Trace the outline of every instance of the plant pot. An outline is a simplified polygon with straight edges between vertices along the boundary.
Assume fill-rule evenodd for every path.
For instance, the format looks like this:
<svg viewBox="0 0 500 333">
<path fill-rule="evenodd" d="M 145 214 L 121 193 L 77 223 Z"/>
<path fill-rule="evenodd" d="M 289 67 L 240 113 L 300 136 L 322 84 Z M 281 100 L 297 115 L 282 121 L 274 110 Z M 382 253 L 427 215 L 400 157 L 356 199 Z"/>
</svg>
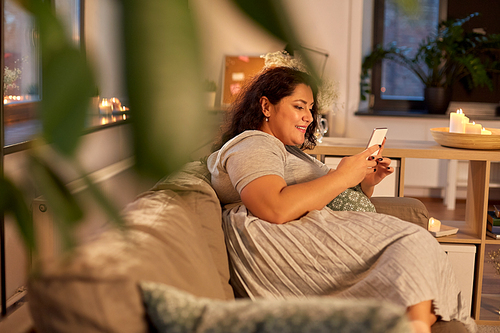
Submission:
<svg viewBox="0 0 500 333">
<path fill-rule="evenodd" d="M 446 113 L 451 100 L 451 89 L 446 89 L 442 87 L 426 87 L 424 90 L 424 101 L 427 109 L 430 114 L 444 114 Z"/>
<path fill-rule="evenodd" d="M 207 107 L 212 108 L 215 106 L 216 94 L 215 90 L 214 92 L 209 91 L 211 92 L 205 92 L 205 103 Z"/>
</svg>

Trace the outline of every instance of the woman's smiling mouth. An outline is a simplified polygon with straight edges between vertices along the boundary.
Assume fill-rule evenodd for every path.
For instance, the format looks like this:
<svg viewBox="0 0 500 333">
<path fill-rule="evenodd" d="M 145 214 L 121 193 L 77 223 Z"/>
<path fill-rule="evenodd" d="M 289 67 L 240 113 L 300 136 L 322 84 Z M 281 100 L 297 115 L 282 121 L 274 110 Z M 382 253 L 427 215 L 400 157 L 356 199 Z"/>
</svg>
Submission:
<svg viewBox="0 0 500 333">
<path fill-rule="evenodd" d="M 307 128 L 307 126 L 297 126 L 295 127 L 301 131 L 301 132 L 305 133 Z"/>
</svg>

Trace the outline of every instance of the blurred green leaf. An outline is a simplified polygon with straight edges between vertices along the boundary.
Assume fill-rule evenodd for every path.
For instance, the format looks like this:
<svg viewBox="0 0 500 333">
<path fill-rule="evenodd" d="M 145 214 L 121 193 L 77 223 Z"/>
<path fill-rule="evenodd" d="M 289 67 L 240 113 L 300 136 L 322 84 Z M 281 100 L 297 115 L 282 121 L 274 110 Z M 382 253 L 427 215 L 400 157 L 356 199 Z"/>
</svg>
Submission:
<svg viewBox="0 0 500 333">
<path fill-rule="evenodd" d="M 3 215 L 12 214 L 16 221 L 20 234 L 28 248 L 27 250 L 36 251 L 36 243 L 32 220 L 31 213 L 26 203 L 22 193 L 10 180 L 2 177 L 0 179 L 0 213 Z"/>
<path fill-rule="evenodd" d="M 176 170 L 189 160 L 189 154 L 200 146 L 200 133 L 205 133 L 208 115 L 203 104 L 202 88 L 204 76 L 200 58 L 201 54 L 188 2 L 184 0 L 148 0 L 142 1 L 124 0 L 123 4 L 125 24 L 123 28 L 125 36 L 127 83 L 134 134 L 136 164 L 140 172 L 159 178 Z"/>
<path fill-rule="evenodd" d="M 87 66 L 82 54 L 77 50 L 72 48 L 64 48 L 51 56 L 45 64 L 43 68 L 43 91 L 41 107 L 41 114 L 43 126 L 43 134 L 46 141 L 53 144 L 54 148 L 67 156 L 73 155 L 77 147 L 80 136 L 84 131 L 88 107 L 95 87 L 93 79 Z"/>
</svg>

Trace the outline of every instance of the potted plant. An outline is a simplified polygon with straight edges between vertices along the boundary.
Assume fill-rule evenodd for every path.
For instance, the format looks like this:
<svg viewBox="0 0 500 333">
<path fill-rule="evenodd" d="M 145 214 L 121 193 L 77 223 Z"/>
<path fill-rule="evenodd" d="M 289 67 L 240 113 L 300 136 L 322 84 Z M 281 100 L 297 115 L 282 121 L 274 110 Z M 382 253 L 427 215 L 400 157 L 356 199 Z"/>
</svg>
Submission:
<svg viewBox="0 0 500 333">
<path fill-rule="evenodd" d="M 480 86 L 486 86 L 493 91 L 493 84 L 489 74 L 500 71 L 500 64 L 498 60 L 500 53 L 500 34 L 486 34 L 475 32 L 464 32 L 463 24 L 480 14 L 474 13 L 463 19 L 444 21 L 440 23 L 437 33 L 430 35 L 422 40 L 413 56 L 409 53 L 413 50 L 407 47 L 398 47 L 394 42 L 386 47 L 378 45 L 373 50 L 364 60 L 362 64 L 361 85 L 362 100 L 366 99 L 364 94 L 370 91 L 366 87 L 370 69 L 379 61 L 386 59 L 403 66 L 416 75 L 425 86 L 424 99 L 430 113 L 445 113 L 451 98 L 451 86 L 459 80 L 468 90 Z"/>
<path fill-rule="evenodd" d="M 217 87 L 215 81 L 206 79 L 204 83 L 205 92 L 206 96 L 206 102 L 208 107 L 212 108 L 215 106 L 216 92 Z"/>
</svg>

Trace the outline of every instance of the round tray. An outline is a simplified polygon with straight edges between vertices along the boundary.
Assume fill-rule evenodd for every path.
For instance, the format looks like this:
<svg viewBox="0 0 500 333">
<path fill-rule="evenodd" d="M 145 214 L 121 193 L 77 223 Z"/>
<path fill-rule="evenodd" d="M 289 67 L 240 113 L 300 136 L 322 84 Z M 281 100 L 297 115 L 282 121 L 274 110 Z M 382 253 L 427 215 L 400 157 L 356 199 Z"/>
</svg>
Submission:
<svg viewBox="0 0 500 333">
<path fill-rule="evenodd" d="M 431 133 L 435 141 L 441 145 L 447 147 L 471 149 L 486 150 L 500 150 L 500 129 L 485 128 L 493 133 L 490 135 L 455 133 L 450 133 L 448 127 L 440 127 L 438 128 L 431 128 Z"/>
</svg>

